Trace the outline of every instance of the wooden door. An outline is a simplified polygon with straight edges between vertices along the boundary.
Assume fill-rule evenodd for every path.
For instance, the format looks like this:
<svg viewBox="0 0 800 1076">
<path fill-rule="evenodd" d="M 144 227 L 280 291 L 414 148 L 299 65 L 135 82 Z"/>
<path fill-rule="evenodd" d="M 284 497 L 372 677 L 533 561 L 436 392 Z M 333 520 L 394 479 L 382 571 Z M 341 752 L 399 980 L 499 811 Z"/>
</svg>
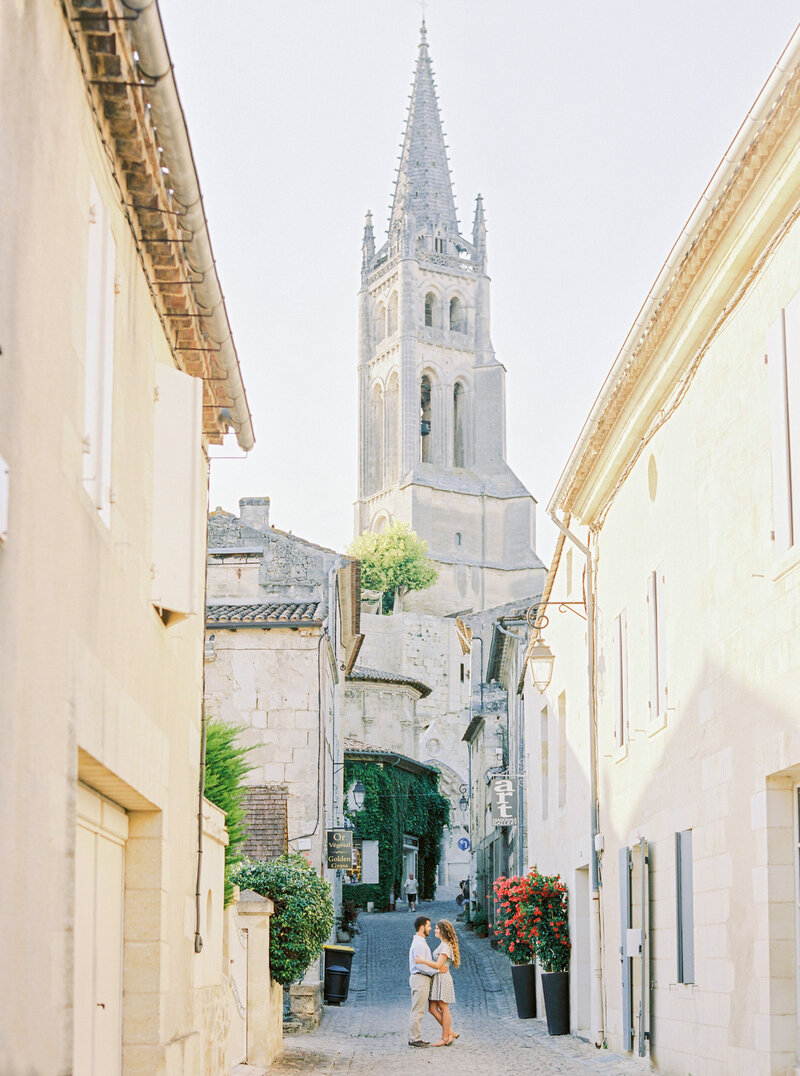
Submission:
<svg viewBox="0 0 800 1076">
<path fill-rule="evenodd" d="M 81 785 L 78 790 L 75 904 L 74 1076 L 121 1076 L 122 966 L 124 876 L 124 848 L 127 835 L 127 815 L 123 810 Z"/>
</svg>

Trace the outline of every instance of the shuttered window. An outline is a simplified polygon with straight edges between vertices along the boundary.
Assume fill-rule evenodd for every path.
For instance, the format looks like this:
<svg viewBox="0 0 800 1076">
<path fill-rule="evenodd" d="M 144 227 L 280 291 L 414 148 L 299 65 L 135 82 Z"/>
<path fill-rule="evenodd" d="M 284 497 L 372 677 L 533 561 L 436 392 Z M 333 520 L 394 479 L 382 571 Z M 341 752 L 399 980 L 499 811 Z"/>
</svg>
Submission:
<svg viewBox="0 0 800 1076">
<path fill-rule="evenodd" d="M 796 544 L 800 538 L 800 293 L 784 309 L 768 331 L 766 345 L 770 387 L 773 503 L 773 534 L 776 552 L 784 552 Z"/>
<path fill-rule="evenodd" d="M 675 833 L 676 881 L 677 966 L 677 981 L 683 983 L 695 983 L 694 957 L 693 873 L 692 854 L 692 830 L 686 830 Z"/>
<path fill-rule="evenodd" d="M 618 747 L 623 747 L 627 744 L 628 734 L 628 669 L 627 646 L 627 615 L 624 609 L 614 620 L 612 647 L 612 667 L 614 706 L 614 735 Z"/>
<path fill-rule="evenodd" d="M 649 626 L 650 666 L 649 716 L 651 722 L 667 716 L 667 682 L 665 632 L 666 614 L 665 582 L 663 570 L 658 569 L 651 572 L 648 578 L 647 599 Z"/>
</svg>

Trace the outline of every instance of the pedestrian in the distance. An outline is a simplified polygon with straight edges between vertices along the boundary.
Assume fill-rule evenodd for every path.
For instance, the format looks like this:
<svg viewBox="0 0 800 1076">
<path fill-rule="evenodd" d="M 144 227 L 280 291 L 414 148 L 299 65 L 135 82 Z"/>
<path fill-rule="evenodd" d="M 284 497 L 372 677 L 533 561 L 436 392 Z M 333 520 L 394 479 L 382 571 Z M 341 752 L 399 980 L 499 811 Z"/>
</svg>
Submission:
<svg viewBox="0 0 800 1076">
<path fill-rule="evenodd" d="M 431 953 L 426 939 L 431 929 L 430 919 L 425 916 L 418 916 L 414 923 L 415 932 L 409 952 L 409 962 L 410 974 L 409 983 L 411 991 L 411 1008 L 409 1034 L 409 1047 L 427 1047 L 431 1044 L 421 1038 L 421 1023 L 430 997 L 432 977 L 436 974 L 432 969 Z"/>
<path fill-rule="evenodd" d="M 409 906 L 409 911 L 414 912 L 416 911 L 418 888 L 417 881 L 412 870 L 403 884 Z"/>
<path fill-rule="evenodd" d="M 428 1007 L 429 1011 L 441 1026 L 442 1032 L 440 1040 L 432 1045 L 436 1047 L 451 1045 L 460 1035 L 452 1030 L 450 1006 L 455 1002 L 455 993 L 450 967 L 459 967 L 460 963 L 459 945 L 453 924 L 445 919 L 436 924 L 435 935 L 441 943 L 434 952 L 431 962 L 421 959 L 419 963 L 426 964 L 436 971 L 432 982 Z"/>
</svg>

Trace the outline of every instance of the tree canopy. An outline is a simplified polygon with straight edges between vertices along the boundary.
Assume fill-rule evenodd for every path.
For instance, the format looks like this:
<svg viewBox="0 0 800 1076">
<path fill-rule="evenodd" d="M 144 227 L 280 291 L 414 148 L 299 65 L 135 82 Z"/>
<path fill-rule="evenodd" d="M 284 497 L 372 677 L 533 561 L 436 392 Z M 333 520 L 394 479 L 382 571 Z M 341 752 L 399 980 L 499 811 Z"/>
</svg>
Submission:
<svg viewBox="0 0 800 1076">
<path fill-rule="evenodd" d="M 383 592 L 383 612 L 390 612 L 395 604 L 400 605 L 407 591 L 427 589 L 438 579 L 438 571 L 434 563 L 427 555 L 427 543 L 418 537 L 406 522 L 396 521 L 380 532 L 365 531 L 352 542 L 347 553 L 361 561 L 361 580 L 364 588 Z"/>
</svg>

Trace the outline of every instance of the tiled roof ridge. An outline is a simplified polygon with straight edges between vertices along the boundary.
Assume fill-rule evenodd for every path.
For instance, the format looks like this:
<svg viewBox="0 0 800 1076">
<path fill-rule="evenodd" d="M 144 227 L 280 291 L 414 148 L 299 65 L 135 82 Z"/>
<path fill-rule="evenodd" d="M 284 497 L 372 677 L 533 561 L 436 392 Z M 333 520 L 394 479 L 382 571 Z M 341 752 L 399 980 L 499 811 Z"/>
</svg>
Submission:
<svg viewBox="0 0 800 1076">
<path fill-rule="evenodd" d="M 319 599 L 311 601 L 295 601 L 277 600 L 258 602 L 208 601 L 206 609 L 206 619 L 215 623 L 278 623 L 321 622 L 327 614 L 327 604 Z"/>
<path fill-rule="evenodd" d="M 416 678 L 399 673 L 390 672 L 356 664 L 346 680 L 357 681 L 366 681 L 373 680 L 381 682 L 402 684 L 411 686 L 418 690 L 423 697 L 430 695 L 432 691 L 431 687 Z"/>
</svg>

